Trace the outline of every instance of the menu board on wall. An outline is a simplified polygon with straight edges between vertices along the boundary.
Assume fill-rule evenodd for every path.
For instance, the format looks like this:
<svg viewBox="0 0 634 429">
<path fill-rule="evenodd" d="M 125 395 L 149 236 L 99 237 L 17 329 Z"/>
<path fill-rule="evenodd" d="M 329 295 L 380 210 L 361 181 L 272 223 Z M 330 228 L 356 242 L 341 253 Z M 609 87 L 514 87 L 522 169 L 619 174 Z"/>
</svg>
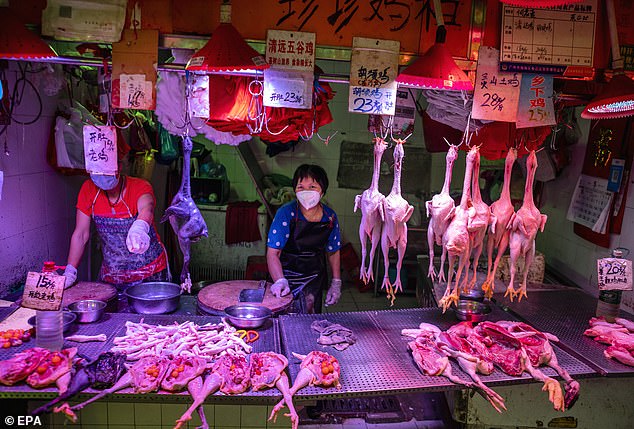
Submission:
<svg viewBox="0 0 634 429">
<path fill-rule="evenodd" d="M 502 47 L 500 56 L 502 70 L 547 73 L 569 73 L 574 68 L 575 75 L 585 75 L 592 72 L 597 14 L 597 0 L 585 0 L 578 3 L 542 9 L 537 9 L 504 5 L 502 16 Z"/>
</svg>

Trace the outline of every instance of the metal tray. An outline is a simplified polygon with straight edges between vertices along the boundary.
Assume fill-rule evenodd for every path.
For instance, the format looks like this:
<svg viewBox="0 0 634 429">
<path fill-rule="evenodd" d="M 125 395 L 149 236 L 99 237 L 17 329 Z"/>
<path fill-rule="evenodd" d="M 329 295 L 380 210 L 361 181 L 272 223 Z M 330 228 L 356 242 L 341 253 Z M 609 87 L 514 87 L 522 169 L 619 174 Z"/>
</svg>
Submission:
<svg viewBox="0 0 634 429">
<path fill-rule="evenodd" d="M 603 375 L 612 376 L 621 376 L 634 374 L 634 368 L 605 357 L 603 352 L 607 347 L 582 334 L 589 326 L 589 320 L 596 314 L 597 299 L 581 290 L 562 290 L 560 291 L 536 291 L 529 293 L 528 298 L 519 303 L 505 303 L 510 311 L 536 328 L 556 335 L 560 340 L 559 346 L 579 359 L 587 363 Z M 634 321 L 634 316 L 621 310 L 621 317 Z"/>
</svg>

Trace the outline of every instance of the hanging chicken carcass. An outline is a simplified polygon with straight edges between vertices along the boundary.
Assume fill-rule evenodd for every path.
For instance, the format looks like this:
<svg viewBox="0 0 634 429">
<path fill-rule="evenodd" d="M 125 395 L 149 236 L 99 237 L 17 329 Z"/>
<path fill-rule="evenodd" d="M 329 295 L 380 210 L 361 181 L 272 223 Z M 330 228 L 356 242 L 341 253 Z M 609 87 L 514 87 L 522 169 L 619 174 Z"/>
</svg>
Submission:
<svg viewBox="0 0 634 429">
<path fill-rule="evenodd" d="M 538 165 L 535 151 L 531 151 L 528 156 L 527 161 L 527 176 L 523 203 L 521 208 L 514 215 L 510 221 L 509 225 L 510 231 L 510 279 L 505 296 L 509 296 L 511 302 L 516 296 L 520 302 L 523 297 L 527 297 L 526 292 L 528 271 L 535 255 L 535 240 L 538 230 L 543 231 L 547 220 L 547 216 L 540 213 L 539 209 L 535 206 L 533 198 L 533 186 L 536 170 Z M 516 273 L 516 265 L 521 255 L 524 257 L 524 267 L 522 275 L 522 281 L 518 290 L 516 291 L 513 286 Z"/>
<path fill-rule="evenodd" d="M 381 161 L 383 154 L 387 147 L 385 142 L 382 138 L 378 137 L 374 139 L 374 167 L 371 186 L 361 194 L 355 197 L 354 213 L 360 208 L 362 215 L 359 231 L 361 245 L 362 257 L 360 276 L 361 280 L 366 284 L 373 279 L 373 262 L 376 249 L 381 239 L 381 234 L 383 219 L 382 212 L 382 208 L 385 197 L 378 189 Z M 366 267 L 367 241 L 369 237 L 371 245 L 368 264 Z"/>
<path fill-rule="evenodd" d="M 388 298 L 393 306 L 396 292 L 402 290 L 400 275 L 401 268 L 407 245 L 407 222 L 413 213 L 414 207 L 407 202 L 401 195 L 401 177 L 404 154 L 403 144 L 404 140 L 398 139 L 394 141 L 394 179 L 392 189 L 389 195 L 384 199 L 382 208 L 384 224 L 381 234 L 381 246 L 384 259 L 384 275 L 382 287 L 386 289 Z M 394 283 L 391 283 L 389 277 L 389 248 L 397 248 L 398 254 L 396 269 L 396 277 Z"/>
<path fill-rule="evenodd" d="M 189 272 L 190 251 L 191 243 L 199 241 L 203 237 L 207 237 L 208 233 L 207 226 L 200 212 L 191 195 L 190 178 L 190 159 L 193 146 L 192 139 L 188 136 L 183 137 L 183 155 L 182 178 L 181 184 L 179 190 L 173 199 L 171 204 L 166 210 L 161 220 L 162 223 L 169 219 L 171 225 L 178 239 L 179 246 L 183 254 L 183 265 L 180 277 L 181 287 L 185 289 L 189 292 L 191 288 L 191 280 Z"/>
</svg>

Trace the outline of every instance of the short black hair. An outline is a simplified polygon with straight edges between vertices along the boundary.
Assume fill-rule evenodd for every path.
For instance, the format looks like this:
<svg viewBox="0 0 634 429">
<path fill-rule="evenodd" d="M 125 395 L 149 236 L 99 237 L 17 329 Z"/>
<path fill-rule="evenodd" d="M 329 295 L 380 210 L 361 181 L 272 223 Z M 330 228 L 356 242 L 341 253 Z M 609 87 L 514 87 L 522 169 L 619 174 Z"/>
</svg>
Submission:
<svg viewBox="0 0 634 429">
<path fill-rule="evenodd" d="M 294 190 L 296 188 L 298 183 L 303 179 L 307 178 L 311 178 L 321 186 L 323 194 L 325 194 L 327 190 L 329 182 L 327 175 L 325 171 L 321 166 L 314 164 L 303 164 L 296 168 L 293 178 L 292 182 Z"/>
</svg>

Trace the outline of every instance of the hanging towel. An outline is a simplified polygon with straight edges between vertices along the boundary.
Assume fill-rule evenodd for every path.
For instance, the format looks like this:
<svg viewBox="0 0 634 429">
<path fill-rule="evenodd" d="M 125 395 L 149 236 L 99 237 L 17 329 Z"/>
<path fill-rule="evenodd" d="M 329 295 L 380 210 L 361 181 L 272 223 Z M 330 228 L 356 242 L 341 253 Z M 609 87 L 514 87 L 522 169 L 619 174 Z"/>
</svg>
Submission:
<svg viewBox="0 0 634 429">
<path fill-rule="evenodd" d="M 252 242 L 261 240 L 261 236 L 258 224 L 258 209 L 261 204 L 259 201 L 243 201 L 228 204 L 226 212 L 225 229 L 225 244 L 234 244 L 246 242 Z"/>
</svg>

